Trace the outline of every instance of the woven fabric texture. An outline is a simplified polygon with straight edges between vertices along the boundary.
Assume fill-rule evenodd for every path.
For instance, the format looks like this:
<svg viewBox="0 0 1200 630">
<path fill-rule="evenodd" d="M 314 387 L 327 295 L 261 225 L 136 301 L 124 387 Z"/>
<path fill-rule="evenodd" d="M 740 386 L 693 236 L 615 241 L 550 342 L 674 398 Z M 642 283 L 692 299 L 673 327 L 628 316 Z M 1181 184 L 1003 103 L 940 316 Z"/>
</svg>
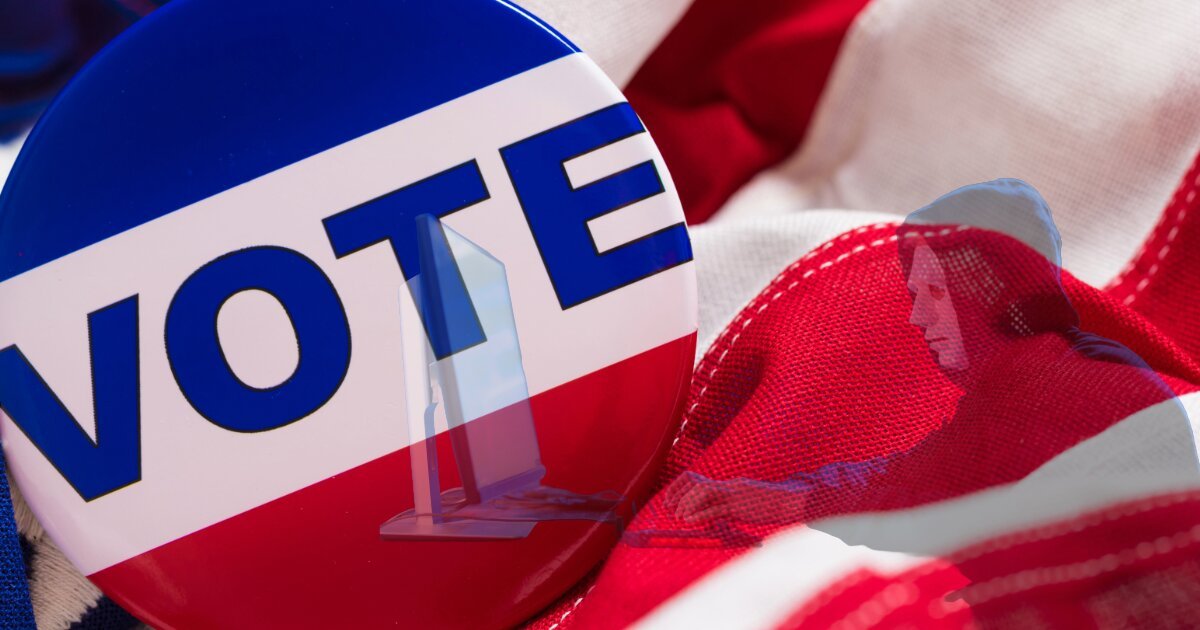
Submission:
<svg viewBox="0 0 1200 630">
<path fill-rule="evenodd" d="M 1181 300 L 1160 315 L 1147 294 L 1127 304 L 1122 289 L 1099 290 L 1052 265 L 1043 254 L 1007 235 L 971 227 L 877 224 L 847 232 L 797 259 L 760 292 L 722 332 L 698 366 L 680 437 L 660 478 L 660 491 L 638 516 L 609 561 L 560 625 L 608 627 L 646 618 L 725 570 L 722 566 L 804 522 L 821 530 L 827 518 L 890 513 L 959 501 L 1030 478 L 1067 496 L 1093 496 L 1097 504 L 1044 518 L 1045 523 L 959 539 L 960 547 L 924 551 L 938 559 L 907 572 L 867 571 L 825 574 L 823 587 L 791 602 L 791 614 L 775 621 L 791 626 L 817 627 L 848 619 L 992 624 L 1011 628 L 1021 620 L 1052 624 L 1088 619 L 1105 623 L 1121 618 L 1169 623 L 1187 614 L 1200 513 L 1189 488 L 1198 485 L 1193 429 L 1176 396 L 1187 398 L 1200 387 L 1200 364 L 1194 347 L 1169 331 L 1197 308 Z M 965 378 L 948 372 L 914 321 L 913 242 L 935 250 L 961 321 L 984 325 L 964 334 L 981 368 Z M 691 520 L 670 501 L 682 479 L 728 485 L 741 502 L 716 520 L 702 503 Z M 1142 478 L 1142 468 L 1158 464 L 1171 482 L 1116 501 L 1098 489 Z M 747 481 L 778 488 L 823 477 L 800 504 L 757 491 Z M 1113 477 L 1096 476 L 1097 457 L 1117 459 L 1122 448 L 1134 453 Z M 1169 278 L 1196 263 L 1185 257 L 1160 273 Z M 1086 484 L 1069 490 L 1047 483 L 1051 477 Z M 885 615 L 868 612 L 887 596 L 894 600 Z M 840 462 L 872 463 L 867 470 L 834 466 Z M 1004 540 L 1051 541 L 1017 548 Z M 1188 200 L 1189 182 L 1186 178 L 1178 199 Z M 1079 534 L 1080 523 L 1103 522 Z M 1039 511 L 1019 503 L 1008 511 Z M 944 611 L 945 594 L 958 594 Z M 1139 595 L 1119 606 L 1123 593 Z M 776 587 L 759 581 L 762 592 Z"/>
</svg>

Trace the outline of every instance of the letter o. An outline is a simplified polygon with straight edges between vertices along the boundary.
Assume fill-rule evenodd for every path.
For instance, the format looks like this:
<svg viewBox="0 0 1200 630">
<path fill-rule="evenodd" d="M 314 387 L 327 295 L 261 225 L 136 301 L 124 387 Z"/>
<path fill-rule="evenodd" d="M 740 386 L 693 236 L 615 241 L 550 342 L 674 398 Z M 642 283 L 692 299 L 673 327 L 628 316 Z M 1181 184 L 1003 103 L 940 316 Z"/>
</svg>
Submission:
<svg viewBox="0 0 1200 630">
<path fill-rule="evenodd" d="M 170 367 L 181 392 L 196 411 L 218 426 L 237 432 L 259 432 L 279 428 L 308 416 L 324 405 L 337 392 L 348 371 L 351 351 L 350 330 L 342 302 L 330 280 L 314 262 L 295 251 L 281 247 L 261 246 L 231 252 L 206 264 L 187 278 L 177 291 L 168 309 L 165 327 L 165 344 Z M 283 383 L 263 390 L 248 386 L 237 377 L 225 357 L 217 331 L 217 317 L 224 304 L 233 296 L 246 290 L 261 290 L 279 300 L 292 324 L 299 349 L 296 369 Z"/>
</svg>

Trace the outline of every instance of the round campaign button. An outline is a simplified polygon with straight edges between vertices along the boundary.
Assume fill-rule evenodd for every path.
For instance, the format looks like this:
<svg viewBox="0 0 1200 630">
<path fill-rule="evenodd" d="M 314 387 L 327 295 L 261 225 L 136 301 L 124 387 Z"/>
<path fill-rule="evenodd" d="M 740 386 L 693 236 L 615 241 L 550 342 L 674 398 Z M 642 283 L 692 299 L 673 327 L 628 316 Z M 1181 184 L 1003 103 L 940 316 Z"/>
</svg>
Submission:
<svg viewBox="0 0 1200 630">
<path fill-rule="evenodd" d="M 551 603 L 597 564 L 615 542 L 673 437 L 694 354 L 696 310 L 692 255 L 676 190 L 640 119 L 595 64 L 551 27 L 502 0 L 260 0 L 175 0 L 116 40 L 69 84 L 30 135 L 0 198 L 0 438 L 17 484 L 46 530 L 77 568 L 120 604 L 154 627 L 477 627 L 517 624 Z"/>
</svg>

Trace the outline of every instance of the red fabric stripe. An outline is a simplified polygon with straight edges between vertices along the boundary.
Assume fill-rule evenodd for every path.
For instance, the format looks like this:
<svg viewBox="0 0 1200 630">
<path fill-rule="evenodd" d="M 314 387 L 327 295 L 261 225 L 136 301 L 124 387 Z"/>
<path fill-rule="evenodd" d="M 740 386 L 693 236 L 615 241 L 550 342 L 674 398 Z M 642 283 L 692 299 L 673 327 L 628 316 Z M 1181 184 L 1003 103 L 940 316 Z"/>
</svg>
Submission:
<svg viewBox="0 0 1200 630">
<path fill-rule="evenodd" d="M 861 571 L 835 582 L 795 612 L 782 628 L 827 628 L 843 622 L 857 628 L 934 627 L 1059 627 L 1189 627 L 1194 625 L 1196 598 L 1200 593 L 1200 494 L 1193 492 L 1149 498 L 1110 507 L 1084 516 L 994 539 L 894 576 Z"/>
<path fill-rule="evenodd" d="M 737 189 L 760 171 L 789 156 L 802 142 L 846 32 L 868 0 L 756 0 L 752 2 L 731 2 L 724 0 L 696 0 L 677 27 L 666 37 L 625 90 L 657 142 L 677 184 L 689 222 L 700 223 L 714 214 Z"/>
<path fill-rule="evenodd" d="M 864 510 L 897 509 L 952 497 L 1019 479 L 1067 448 L 1169 395 L 1139 369 L 1130 365 L 1074 356 L 1059 335 L 1038 335 L 1013 342 L 1011 362 L 1001 362 L 984 384 L 964 394 L 940 372 L 918 330 L 907 322 L 912 306 L 901 271 L 893 225 L 860 229 L 836 239 L 786 270 L 736 318 L 699 365 L 685 413 L 686 426 L 659 480 L 662 488 L 684 470 L 717 480 L 751 479 L 777 481 L 836 462 L 857 462 L 897 453 L 919 453 L 890 465 L 879 492 L 816 492 L 804 511 L 764 525 L 736 525 L 753 536 L 765 535 L 782 525 Z M 614 627 L 635 621 L 700 577 L 745 550 L 727 531 L 714 531 L 710 548 L 629 545 L 630 536 L 639 530 L 695 530 L 664 507 L 661 491 L 639 514 L 583 602 L 566 619 L 574 627 Z M 1133 348 L 1179 393 L 1195 390 L 1200 372 L 1192 361 L 1144 319 L 1065 273 L 1062 283 L 1085 328 Z M 982 235 L 978 247 L 1019 247 L 1007 237 Z M 558 621 L 552 614 L 542 619 L 546 627 Z"/>
<path fill-rule="evenodd" d="M 1109 291 L 1116 300 L 1127 304 L 1144 315 L 1194 359 L 1200 362 L 1200 302 L 1196 298 L 1200 293 L 1200 155 L 1198 155 L 1164 210 L 1161 220 L 1129 267 L 1113 284 Z"/>
<path fill-rule="evenodd" d="M 508 626 L 528 617 L 574 584 L 601 559 L 617 536 L 611 525 L 588 522 L 543 522 L 525 540 L 492 542 L 382 542 L 377 534 L 380 523 L 413 506 L 409 452 L 405 448 L 88 576 L 117 602 L 154 627 L 277 627 L 281 628 L 448 627 Z M 534 397 L 532 403 L 543 461 L 549 472 L 544 484 L 589 493 L 612 489 L 635 501 L 642 496 L 675 432 L 675 424 L 662 423 L 647 437 L 648 420 L 676 417 L 683 392 L 663 387 L 662 374 L 674 374 L 693 362 L 695 338 L 692 334 Z M 454 461 L 449 439 L 444 433 L 437 440 L 442 462 Z M 442 465 L 444 488 L 453 486 L 454 466 Z"/>
</svg>

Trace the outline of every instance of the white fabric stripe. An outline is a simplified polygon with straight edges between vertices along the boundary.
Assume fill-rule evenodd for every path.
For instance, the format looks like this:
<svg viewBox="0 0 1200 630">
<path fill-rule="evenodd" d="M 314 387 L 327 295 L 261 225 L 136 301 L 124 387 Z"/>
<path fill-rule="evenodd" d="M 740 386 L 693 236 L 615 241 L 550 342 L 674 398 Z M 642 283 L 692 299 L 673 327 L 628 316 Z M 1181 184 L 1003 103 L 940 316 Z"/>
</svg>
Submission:
<svg viewBox="0 0 1200 630">
<path fill-rule="evenodd" d="M 642 64 L 674 26 L 690 5 L 692 0 L 516 0 L 515 3 L 546 21 L 593 58 L 617 85 L 624 87 Z"/>
<path fill-rule="evenodd" d="M 36 551 L 32 564 L 32 578 L 29 582 L 30 595 L 38 628 L 42 630 L 67 630 L 100 601 L 102 593 L 95 585 L 77 571 L 63 554 L 47 537 L 35 544 Z"/>
<path fill-rule="evenodd" d="M 0 283 L 0 348 L 15 342 L 90 434 L 94 427 L 85 314 L 138 293 L 141 341 L 142 481 L 86 504 L 7 417 L 0 416 L 5 451 L 17 482 L 40 521 L 77 566 L 89 574 L 412 443 L 404 422 L 399 318 L 403 282 L 390 247 L 384 243 L 336 260 L 322 228 L 322 218 L 474 158 L 478 161 L 492 198 L 446 217 L 445 223 L 501 260 L 507 271 L 530 394 L 537 394 L 695 331 L 695 315 L 681 306 L 695 302 L 693 266 L 683 265 L 565 311 L 559 305 L 497 149 L 621 100 L 619 90 L 596 79 L 600 71 L 584 56 L 574 54 L 349 142 Z M 168 304 L 179 284 L 201 265 L 228 252 L 263 243 L 294 248 L 318 264 L 337 288 L 350 320 L 353 348 L 350 370 L 336 395 L 320 410 L 296 423 L 265 433 L 242 434 L 224 430 L 201 418 L 179 393 L 163 348 L 163 325 Z M 683 219 L 675 201 L 637 204 L 635 211 L 656 214 L 671 224 Z M 675 190 L 656 151 L 642 155 L 657 161 L 671 199 Z M 647 304 L 680 305 L 645 316 Z M 255 343 L 253 335 L 237 335 L 240 342 Z"/>
<path fill-rule="evenodd" d="M 939 556 L 987 539 L 1090 512 L 1112 504 L 1157 494 L 1200 487 L 1196 463 L 1197 445 L 1192 435 L 1180 439 L 1187 427 L 1163 425 L 1180 416 L 1162 412 L 1173 400 L 1135 415 L 1053 459 L 1021 482 L 943 502 L 903 511 L 855 515 L 822 521 L 781 532 L 757 548 L 723 565 L 676 595 L 638 623 L 641 628 L 703 627 L 703 620 L 720 620 L 719 628 L 771 628 L 781 623 L 800 606 L 842 576 L 863 568 L 900 573 L 922 559 Z M 1200 414 L 1200 393 L 1180 397 L 1192 421 L 1191 433 L 1195 435 Z"/>
<path fill-rule="evenodd" d="M 880 551 L 848 545 L 831 535 L 801 526 L 781 533 L 767 540 L 762 547 L 729 562 L 692 585 L 639 621 L 634 627 L 640 630 L 698 628 L 720 628 L 728 630 L 773 628 L 794 611 L 796 604 L 821 591 L 831 579 L 865 567 L 885 574 L 901 572 L 917 564 L 923 559 L 906 554 Z"/>
<path fill-rule="evenodd" d="M 787 213 L 808 208 L 842 207 L 903 215 L 960 186 L 1001 177 L 1025 179 L 1046 197 L 1063 235 L 1065 268 L 1098 286 L 1115 276 L 1148 234 L 1200 144 L 1200 73 L 1200 49 L 1193 42 L 1200 29 L 1200 2 L 1173 0 L 1156 4 L 1153 10 L 1119 0 L 1075 0 L 1040 4 L 1011 0 L 874 0 L 856 20 L 845 41 L 803 147 L 785 164 L 760 175 L 733 198 L 715 219 Z"/>
<path fill-rule="evenodd" d="M 0 143 L 0 188 L 1 190 L 15 161 L 25 137 L 20 137 L 8 143 Z"/>
<path fill-rule="evenodd" d="M 1197 427 L 1181 426 L 1174 421 L 1182 419 L 1171 400 L 1132 416 L 1052 459 L 1020 482 L 944 502 L 898 512 L 849 516 L 825 521 L 812 525 L 849 543 L 929 555 L 943 554 L 990 538 L 1100 509 L 1107 505 L 1163 493 L 1200 487 L 1200 470 L 1196 467 L 1197 447 L 1193 434 Z M 1200 394 L 1190 394 L 1181 398 L 1193 422 L 1200 417 Z"/>
</svg>

